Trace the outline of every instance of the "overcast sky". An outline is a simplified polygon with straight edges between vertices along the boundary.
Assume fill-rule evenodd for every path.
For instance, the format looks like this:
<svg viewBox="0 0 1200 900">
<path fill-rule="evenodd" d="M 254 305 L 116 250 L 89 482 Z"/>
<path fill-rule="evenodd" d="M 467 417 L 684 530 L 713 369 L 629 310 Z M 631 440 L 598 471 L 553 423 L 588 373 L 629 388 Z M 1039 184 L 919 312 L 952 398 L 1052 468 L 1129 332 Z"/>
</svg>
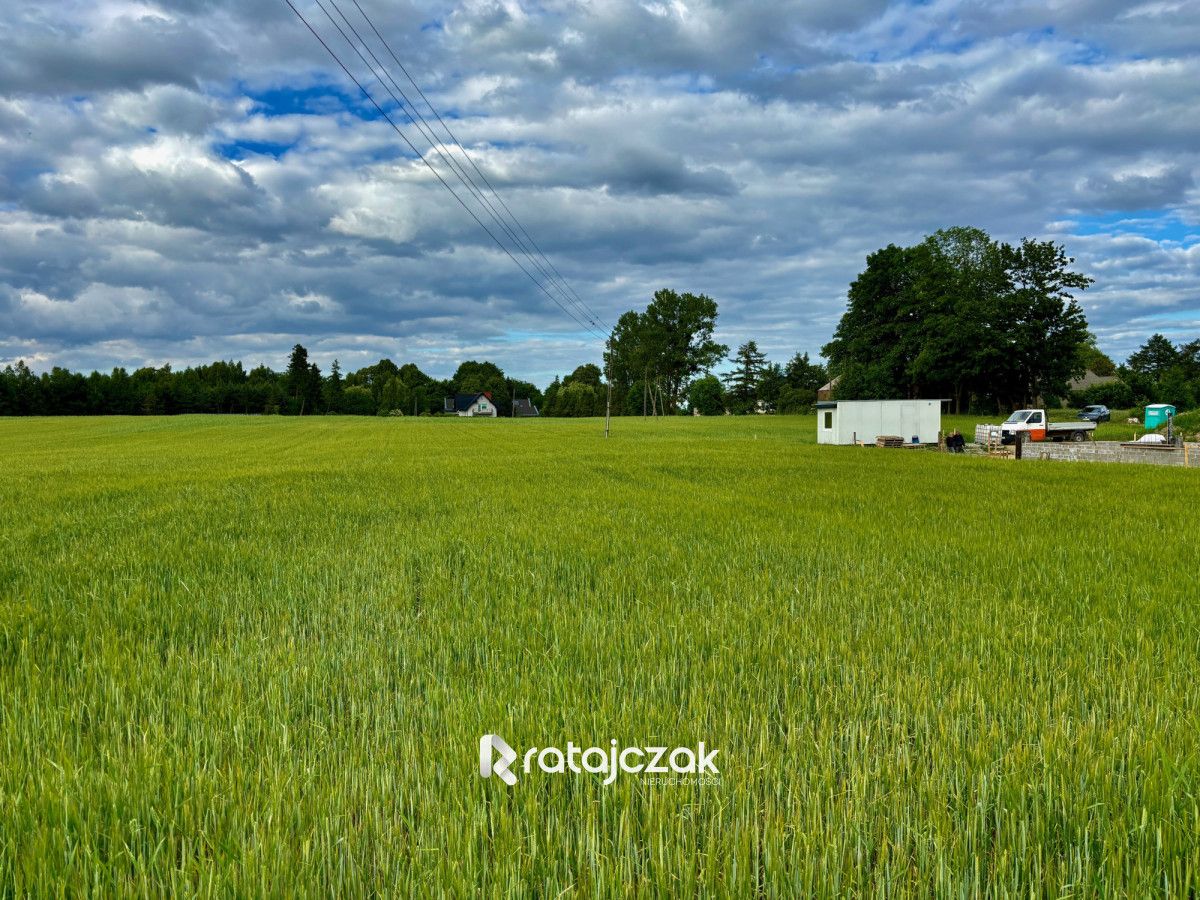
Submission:
<svg viewBox="0 0 1200 900">
<path fill-rule="evenodd" d="M 719 337 L 732 346 L 752 336 L 779 362 L 798 350 L 816 353 L 829 338 L 866 254 L 888 243 L 912 243 L 939 227 L 974 224 L 1000 239 L 1055 238 L 1097 282 L 1083 302 L 1101 347 L 1120 360 L 1155 330 L 1179 340 L 1200 337 L 1200 24 L 1197 0 L 1057 0 L 889 3 L 882 0 L 587 2 L 492 0 L 453 4 L 359 1 L 534 240 L 605 323 L 645 303 L 659 286 L 710 294 L 720 305 Z M 416 159 L 281 0 L 8 1 L 0 28 L 0 365 L 23 357 L 36 369 L 184 364 L 231 358 L 283 368 L 291 344 L 302 342 L 324 369 L 335 356 L 350 370 L 386 356 L 446 377 L 462 358 L 485 358 L 540 384 L 600 355 L 601 348 L 527 279 Z M 312 0 L 293 0 L 357 73 L 367 73 Z M 398 115 L 406 133 L 424 151 L 429 144 Z M 352 0 L 338 2 L 360 27 Z"/>
</svg>

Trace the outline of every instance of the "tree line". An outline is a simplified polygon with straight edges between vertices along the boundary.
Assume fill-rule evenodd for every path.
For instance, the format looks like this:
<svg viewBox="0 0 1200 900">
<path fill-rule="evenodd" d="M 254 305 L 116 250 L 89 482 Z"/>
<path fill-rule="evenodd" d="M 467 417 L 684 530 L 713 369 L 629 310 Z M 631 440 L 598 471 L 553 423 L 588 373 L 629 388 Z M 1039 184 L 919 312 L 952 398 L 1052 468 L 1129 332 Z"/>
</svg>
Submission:
<svg viewBox="0 0 1200 900">
<path fill-rule="evenodd" d="M 343 376 L 336 359 L 326 375 L 297 344 L 284 372 L 262 366 L 246 371 L 240 362 L 219 362 L 175 371 L 169 366 L 83 375 L 58 367 L 36 376 L 23 362 L 0 371 L 0 415 L 235 413 L 416 415 L 441 413 L 445 396 L 489 391 L 500 415 L 511 415 L 513 398 L 529 398 L 546 416 L 600 416 L 611 406 L 613 416 L 809 411 L 828 381 L 836 399 L 951 398 L 956 411 L 993 412 L 1034 403 L 1091 402 L 1122 409 L 1144 402 L 1172 402 L 1182 410 L 1200 404 L 1200 341 L 1177 345 L 1156 334 L 1120 367 L 1098 350 L 1076 295 L 1092 284 L 1058 243 L 1025 239 L 1018 246 L 996 241 L 979 228 L 942 229 L 910 248 L 888 245 L 867 257 L 866 267 L 849 286 L 847 308 L 823 353 L 825 364 L 798 352 L 784 364 L 769 361 L 753 339 L 733 351 L 715 339 L 719 306 L 708 295 L 659 289 L 644 310 L 624 312 L 608 338 L 601 366 L 585 363 L 541 391 L 532 383 L 508 377 L 499 366 L 487 361 L 464 361 L 449 380 L 433 379 L 411 363 L 400 365 L 386 359 Z M 1088 370 L 1117 378 L 1071 396 L 1070 381 Z M 730 367 L 720 378 L 712 372 L 728 359 Z"/>
<path fill-rule="evenodd" d="M 803 412 L 813 405 L 818 390 L 828 378 L 824 365 L 811 361 L 807 353 L 797 353 L 785 366 L 769 362 L 753 340 L 740 345 L 732 358 L 733 369 L 718 379 L 711 371 L 729 356 L 729 347 L 714 340 L 718 310 L 717 303 L 707 295 L 658 290 L 644 312 L 628 311 L 619 318 L 608 343 L 604 359 L 613 389 L 613 413 L 617 415 L 655 415 L 694 411 L 704 415 L 755 412 Z"/>
<path fill-rule="evenodd" d="M 1176 406 L 1179 411 L 1194 409 L 1200 405 L 1200 339 L 1176 344 L 1162 334 L 1154 334 L 1121 365 L 1114 364 L 1112 360 L 1097 351 L 1088 355 L 1088 368 L 1099 376 L 1110 376 L 1115 379 L 1074 392 L 1068 399 L 1074 405 L 1103 404 L 1113 409 L 1127 409 L 1152 403 L 1168 403 Z"/>
<path fill-rule="evenodd" d="M 247 371 L 241 362 L 223 361 L 175 370 L 170 366 L 140 368 L 131 373 L 122 368 L 82 375 L 57 366 L 38 376 L 22 361 L 0 370 L 0 415 L 167 415 L 193 413 L 424 415 L 441 413 L 445 398 L 458 393 L 491 392 L 499 415 L 512 415 L 512 398 L 530 399 L 536 405 L 542 405 L 542 393 L 533 383 L 508 377 L 494 362 L 464 361 L 449 380 L 434 379 L 411 363 L 400 365 L 386 359 L 344 375 L 336 359 L 326 375 L 308 357 L 306 347 L 296 344 L 282 373 L 261 365 Z"/>
<path fill-rule="evenodd" d="M 398 365 L 387 358 L 345 375 L 336 359 L 325 374 L 297 343 L 283 372 L 261 365 L 247 371 L 241 362 L 223 361 L 176 370 L 169 366 L 80 374 L 58 366 L 38 376 L 23 361 L 0 370 L 0 415 L 168 415 L 189 413 L 407 415 L 426 415 L 442 413 L 444 399 L 459 393 L 490 392 L 499 415 L 510 416 L 513 399 L 530 399 L 543 416 L 584 417 L 605 415 L 612 383 L 612 415 L 674 414 L 695 408 L 707 414 L 764 409 L 799 412 L 811 405 L 826 376 L 824 368 L 798 353 L 785 367 L 765 362 L 753 341 L 738 349 L 742 365 L 722 381 L 709 373 L 726 356 L 729 348 L 713 340 L 718 304 L 707 296 L 660 289 L 643 312 L 630 311 L 621 317 L 604 356 L 608 373 L 595 363 L 582 364 L 567 376 L 555 378 L 543 393 L 531 382 L 508 377 L 498 365 L 487 361 L 463 362 L 449 380 L 433 379 L 412 363 Z"/>
</svg>

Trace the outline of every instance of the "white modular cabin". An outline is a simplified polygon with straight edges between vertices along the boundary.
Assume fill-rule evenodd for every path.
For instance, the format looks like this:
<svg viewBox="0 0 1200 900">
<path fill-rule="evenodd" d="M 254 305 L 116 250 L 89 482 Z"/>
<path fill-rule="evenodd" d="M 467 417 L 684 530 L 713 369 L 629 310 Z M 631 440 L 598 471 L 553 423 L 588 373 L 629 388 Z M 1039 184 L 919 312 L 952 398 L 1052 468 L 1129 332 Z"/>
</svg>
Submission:
<svg viewBox="0 0 1200 900">
<path fill-rule="evenodd" d="M 892 435 L 901 437 L 905 443 L 912 443 L 915 436 L 919 444 L 936 444 L 941 427 L 942 400 L 938 399 L 906 400 L 825 401 L 817 403 L 817 444 L 851 445 L 857 442 L 873 444 L 879 435 Z"/>
</svg>

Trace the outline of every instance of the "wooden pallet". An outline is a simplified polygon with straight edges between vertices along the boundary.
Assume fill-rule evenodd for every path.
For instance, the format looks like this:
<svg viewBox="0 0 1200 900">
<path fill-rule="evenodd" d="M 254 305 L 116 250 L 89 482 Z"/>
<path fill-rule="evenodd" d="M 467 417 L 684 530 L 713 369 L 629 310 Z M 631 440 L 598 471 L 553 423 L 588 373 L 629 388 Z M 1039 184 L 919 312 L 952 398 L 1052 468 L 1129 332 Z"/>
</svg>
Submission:
<svg viewBox="0 0 1200 900">
<path fill-rule="evenodd" d="M 893 435 L 878 435 L 875 442 L 877 447 L 896 448 L 904 447 L 905 443 L 902 437 Z"/>
</svg>

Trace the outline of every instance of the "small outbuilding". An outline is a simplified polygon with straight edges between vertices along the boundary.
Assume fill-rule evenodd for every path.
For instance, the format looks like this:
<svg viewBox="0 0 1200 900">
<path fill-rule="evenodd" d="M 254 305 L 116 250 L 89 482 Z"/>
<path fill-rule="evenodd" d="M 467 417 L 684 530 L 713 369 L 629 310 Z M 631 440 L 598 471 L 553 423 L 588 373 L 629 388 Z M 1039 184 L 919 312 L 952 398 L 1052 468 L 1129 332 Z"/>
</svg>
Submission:
<svg viewBox="0 0 1200 900">
<path fill-rule="evenodd" d="M 817 438 L 819 444 L 850 445 L 856 442 L 871 444 L 881 435 L 900 436 L 906 444 L 915 441 L 921 444 L 936 444 L 941 428 L 942 400 L 938 399 L 906 400 L 825 401 L 817 403 Z"/>
<path fill-rule="evenodd" d="M 1152 404 L 1145 407 L 1145 429 L 1150 430 L 1166 425 L 1169 417 L 1174 417 L 1176 414 L 1176 406 L 1168 404 Z"/>
</svg>

